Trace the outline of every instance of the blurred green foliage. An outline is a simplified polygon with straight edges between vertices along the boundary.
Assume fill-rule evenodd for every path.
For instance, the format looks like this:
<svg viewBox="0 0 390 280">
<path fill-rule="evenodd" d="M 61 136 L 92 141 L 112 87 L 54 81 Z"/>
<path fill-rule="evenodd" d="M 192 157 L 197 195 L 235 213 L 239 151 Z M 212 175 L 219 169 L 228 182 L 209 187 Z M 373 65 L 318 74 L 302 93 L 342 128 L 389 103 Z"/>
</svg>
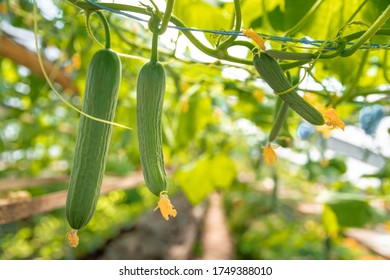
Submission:
<svg viewBox="0 0 390 280">
<path fill-rule="evenodd" d="M 180 33 L 172 30 L 171 37 L 160 41 L 160 58 L 167 71 L 167 91 L 165 96 L 163 122 L 164 155 L 167 166 L 175 170 L 170 180 L 173 190 L 181 189 L 192 204 L 197 204 L 215 190 L 223 190 L 228 220 L 236 245 L 236 257 L 240 259 L 321 259 L 329 257 L 326 247 L 327 239 L 331 240 L 333 253 L 332 258 L 358 258 L 362 253 L 344 248 L 340 234 L 346 226 L 366 226 L 387 219 L 386 213 L 377 214 L 372 208 L 368 196 L 384 200 L 390 189 L 386 168 L 372 176 L 380 180 L 380 188 L 374 186 L 365 190 L 348 181 L 346 158 L 340 155 L 326 155 L 326 140 L 317 132 L 308 140 L 296 138 L 296 131 L 301 118 L 292 111 L 277 141 L 281 155 L 277 165 L 273 169 L 264 165 L 260 146 L 265 145 L 274 119 L 277 98 L 261 80 L 251 66 L 223 64 L 219 62 L 202 63 L 203 57 L 188 46 Z M 70 174 L 79 115 L 61 102 L 48 86 L 45 80 L 37 76 L 28 69 L 0 56 L 0 178 L 27 178 Z M 75 251 L 67 247 L 65 240 L 67 227 L 63 209 L 35 216 L 30 219 L 0 226 L 0 259 L 66 259 L 81 258 L 97 250 L 124 228 L 129 228 L 144 210 L 155 206 L 156 200 L 143 187 L 129 191 L 114 191 L 100 199 L 96 213 L 89 226 L 80 233 L 81 243 Z M 130 54 L 141 59 L 122 57 L 123 73 L 115 121 L 135 129 L 130 131 L 114 127 L 107 166 L 107 175 L 126 176 L 140 168 L 136 123 L 136 77 L 144 62 L 150 55 L 151 34 L 141 23 L 105 12 L 111 26 L 112 48 L 119 53 Z M 322 1 L 290 0 L 244 0 L 242 4 L 243 28 L 251 27 L 262 33 L 299 38 L 304 37 L 325 40 L 336 35 L 362 2 L 358 0 L 346 1 L 332 0 Z M 64 97 L 76 107 L 80 107 L 85 83 L 85 74 L 91 57 L 100 47 L 86 33 L 84 13 L 66 1 L 39 1 L 39 33 L 43 52 L 59 70 L 65 72 L 78 89 L 78 93 L 56 87 Z M 379 94 L 387 83 L 383 74 L 385 49 L 364 54 L 362 50 L 347 58 L 337 58 L 317 61 L 311 74 L 317 82 L 314 91 L 322 104 L 329 104 L 351 89 L 352 97 L 336 108 L 346 124 L 358 127 L 359 110 L 370 102 L 367 93 Z M 233 3 L 228 1 L 177 0 L 175 6 L 174 14 L 190 27 L 220 30 L 231 30 L 233 19 Z M 19 38 L 24 44 L 34 48 L 32 36 L 32 0 L 5 0 L 6 13 L 1 12 L 0 20 L 30 33 Z M 300 203 L 315 202 L 320 191 L 358 194 L 363 200 L 345 199 L 324 202 L 323 216 L 305 216 L 296 210 Z M 370 1 L 352 18 L 362 24 L 351 24 L 343 30 L 344 35 L 363 30 L 375 20 L 388 4 L 385 0 Z M 36 187 L 28 191 L 34 196 L 65 189 L 65 185 Z M 270 180 L 280 186 L 276 193 L 290 191 L 288 198 L 281 199 L 263 188 Z M 97 17 L 92 17 L 92 29 L 99 42 L 104 42 L 104 32 Z M 374 102 L 389 108 L 388 96 L 378 95 Z M 206 34 L 206 40 L 213 46 L 224 38 Z M 237 53 L 243 57 L 251 58 L 248 50 L 239 49 Z M 382 36 L 371 40 L 381 43 L 388 43 L 388 37 Z M 304 52 L 308 50 L 289 45 L 288 50 Z M 268 42 L 272 48 L 281 49 L 280 43 Z M 295 80 L 299 75 L 297 68 L 290 71 Z M 360 63 L 362 72 L 358 73 L 357 69 Z M 296 163 L 298 156 L 304 159 Z"/>
<path fill-rule="evenodd" d="M 99 200 L 95 216 L 87 227 L 79 232 L 79 236 L 81 241 L 79 246 L 75 249 L 70 248 L 65 239 L 66 232 L 70 230 L 65 217 L 64 209 L 55 210 L 48 213 L 37 215 L 30 219 L 24 221 L 16 222 L 0 226 L 0 234 L 1 238 L 0 249 L 0 259 L 66 259 L 83 258 L 89 254 L 92 254 L 99 249 L 103 248 L 107 241 L 115 237 L 122 231 L 128 229 L 132 226 L 135 219 L 149 207 L 153 206 L 155 201 L 145 190 L 145 188 L 125 191 L 121 190 L 111 192 L 107 195 L 102 196 Z"/>
</svg>

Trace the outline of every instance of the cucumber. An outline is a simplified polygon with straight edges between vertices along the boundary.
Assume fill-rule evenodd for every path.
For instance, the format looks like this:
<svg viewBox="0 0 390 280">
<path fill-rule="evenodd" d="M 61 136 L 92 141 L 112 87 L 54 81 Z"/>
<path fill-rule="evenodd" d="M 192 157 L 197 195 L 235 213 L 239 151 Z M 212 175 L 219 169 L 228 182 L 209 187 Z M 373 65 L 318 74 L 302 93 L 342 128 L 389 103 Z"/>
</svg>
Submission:
<svg viewBox="0 0 390 280">
<path fill-rule="evenodd" d="M 315 125 L 324 125 L 324 120 L 323 115 L 314 107 L 309 103 L 302 98 L 294 89 L 286 93 L 278 94 L 289 90 L 292 87 L 290 83 L 287 79 L 282 69 L 275 59 L 271 57 L 264 52 L 260 52 L 260 54 L 254 52 L 253 62 L 255 67 L 257 71 L 266 83 L 282 98 L 285 103 L 295 111 L 303 118 L 309 122 Z"/>
<path fill-rule="evenodd" d="M 151 192 L 159 197 L 161 193 L 167 191 L 167 178 L 164 166 L 164 160 L 162 146 L 162 110 L 166 84 L 165 70 L 161 63 L 157 61 L 151 60 L 143 66 L 139 74 L 137 84 L 137 124 L 141 166 L 146 185 Z"/>
<path fill-rule="evenodd" d="M 68 191 L 66 205 L 66 214 L 68 222 L 73 229 L 80 229 L 86 226 L 94 214 L 99 196 L 105 168 L 112 129 L 112 125 L 96 121 L 82 115 L 80 120 L 76 142 L 75 152 Z M 90 63 L 87 74 L 84 99 L 82 109 L 86 113 L 98 118 L 110 121 L 114 120 L 118 94 L 121 78 L 121 63 L 117 54 L 109 49 L 102 49 L 95 53 Z"/>
</svg>

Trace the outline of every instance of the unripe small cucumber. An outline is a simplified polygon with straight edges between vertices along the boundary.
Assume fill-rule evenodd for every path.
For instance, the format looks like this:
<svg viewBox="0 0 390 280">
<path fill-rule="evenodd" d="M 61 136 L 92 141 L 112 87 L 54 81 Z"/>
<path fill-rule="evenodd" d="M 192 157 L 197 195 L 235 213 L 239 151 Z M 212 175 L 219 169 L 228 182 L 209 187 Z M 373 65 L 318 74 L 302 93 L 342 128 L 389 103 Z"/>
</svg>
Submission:
<svg viewBox="0 0 390 280">
<path fill-rule="evenodd" d="M 74 229 L 81 229 L 89 222 L 94 213 L 99 196 L 104 173 L 112 129 L 112 125 L 93 120 L 81 114 L 76 143 L 75 154 L 71 174 L 66 205 L 66 213 L 69 224 Z M 121 79 L 121 63 L 117 54 L 109 49 L 102 49 L 95 53 L 89 66 L 87 74 L 84 99 L 82 108 L 83 112 L 98 118 L 113 122 L 114 119 L 118 93 Z"/>
<path fill-rule="evenodd" d="M 297 112 L 299 115 L 309 122 L 315 125 L 324 125 L 324 120 L 323 115 L 314 107 L 306 101 L 293 89 L 287 93 L 282 93 L 289 90 L 292 87 L 290 83 L 287 79 L 282 69 L 275 59 L 263 52 L 260 52 L 260 56 L 258 53 L 254 53 L 253 63 L 257 71 L 266 83 L 274 90 L 276 94 L 281 93 L 279 95 L 287 105 Z"/>
<path fill-rule="evenodd" d="M 167 178 L 164 166 L 164 161 L 162 147 L 162 110 L 166 84 L 165 71 L 161 63 L 157 61 L 150 61 L 143 66 L 139 74 L 137 84 L 137 123 L 141 165 L 145 182 L 150 191 L 157 196 L 160 196 L 160 193 L 167 190 Z"/>
<path fill-rule="evenodd" d="M 316 58 L 316 57 L 314 54 L 310 53 L 299 53 L 289 52 L 277 50 L 269 49 L 271 50 L 267 50 L 265 53 L 271 57 L 278 59 L 289 60 L 308 61 L 309 61 Z"/>
</svg>

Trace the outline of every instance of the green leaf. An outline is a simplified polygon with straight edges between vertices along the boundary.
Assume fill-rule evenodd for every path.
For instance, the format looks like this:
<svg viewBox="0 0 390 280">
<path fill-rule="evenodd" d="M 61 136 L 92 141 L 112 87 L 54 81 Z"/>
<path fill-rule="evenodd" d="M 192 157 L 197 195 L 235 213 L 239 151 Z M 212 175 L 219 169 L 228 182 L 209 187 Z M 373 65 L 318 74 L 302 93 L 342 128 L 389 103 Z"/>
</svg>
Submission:
<svg viewBox="0 0 390 280">
<path fill-rule="evenodd" d="M 182 19 L 187 26 L 202 29 L 227 30 L 230 29 L 231 19 L 231 15 L 218 7 L 201 0 L 183 0 L 175 2 L 174 13 L 178 18 Z M 213 44 L 216 42 L 216 38 L 212 36 L 207 36 L 208 41 Z"/>
<path fill-rule="evenodd" d="M 285 30 L 287 30 L 291 28 L 299 22 L 310 10 L 317 0 L 286 0 L 285 3 L 285 16 L 286 14 L 285 23 Z"/>
<path fill-rule="evenodd" d="M 225 188 L 229 187 L 236 176 L 237 171 L 235 163 L 224 153 L 221 153 L 216 156 L 210 159 L 210 172 L 211 180 L 216 187 L 221 188 Z"/>
<path fill-rule="evenodd" d="M 374 216 L 373 210 L 367 201 L 355 195 L 347 194 L 337 194 L 329 199 L 324 205 L 328 207 L 333 211 L 337 218 L 338 223 L 340 227 L 362 227 L 373 220 Z"/>
<path fill-rule="evenodd" d="M 195 162 L 191 164 L 187 165 L 180 170 L 175 173 L 175 178 L 187 198 L 193 205 L 197 204 L 203 200 L 206 196 L 214 190 L 214 185 L 209 175 L 209 168 L 212 168 L 206 155 Z"/>
<path fill-rule="evenodd" d="M 210 121 L 212 109 L 211 106 L 211 98 L 205 95 L 200 92 L 195 93 L 197 94 L 192 94 L 188 99 L 188 110 L 182 110 L 179 116 L 179 120 L 178 127 L 176 133 L 176 141 L 178 148 L 186 147 L 191 141 L 197 138 L 199 132 L 203 130 L 204 128 Z"/>
<path fill-rule="evenodd" d="M 175 173 L 175 178 L 185 195 L 192 204 L 196 204 L 202 201 L 205 197 L 218 188 L 226 188 L 230 186 L 236 176 L 237 171 L 234 162 L 225 154 L 221 153 L 213 157 L 207 155 L 200 157 L 200 159 L 195 162 L 185 166 L 180 170 Z"/>
</svg>

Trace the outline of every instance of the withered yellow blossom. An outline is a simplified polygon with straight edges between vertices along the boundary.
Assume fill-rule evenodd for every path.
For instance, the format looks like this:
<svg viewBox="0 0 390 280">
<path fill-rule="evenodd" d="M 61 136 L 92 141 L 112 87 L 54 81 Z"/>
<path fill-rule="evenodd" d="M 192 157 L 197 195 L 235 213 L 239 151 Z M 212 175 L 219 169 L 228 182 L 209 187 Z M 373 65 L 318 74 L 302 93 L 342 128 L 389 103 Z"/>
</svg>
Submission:
<svg viewBox="0 0 390 280">
<path fill-rule="evenodd" d="M 79 242 L 79 238 L 77 234 L 77 230 L 74 229 L 72 230 L 66 234 L 66 236 L 68 243 L 71 247 L 76 248 L 78 246 Z"/>
<path fill-rule="evenodd" d="M 177 213 L 176 209 L 174 209 L 174 207 L 169 199 L 167 194 L 165 192 L 161 192 L 160 194 L 160 198 L 158 204 L 159 205 L 155 208 L 155 212 L 159 207 L 161 213 L 165 220 L 169 220 L 169 216 L 176 217 Z"/>
<path fill-rule="evenodd" d="M 321 132 L 324 138 L 329 138 L 330 136 L 330 132 L 331 130 L 337 128 L 341 128 L 343 131 L 345 126 L 344 122 L 339 118 L 339 117 L 335 109 L 333 108 L 327 108 L 319 102 L 318 97 L 319 96 L 309 93 L 305 93 L 304 95 L 304 99 L 312 105 L 318 110 L 322 113 L 325 119 L 325 125 L 319 126 L 317 126 L 317 131 Z"/>
<path fill-rule="evenodd" d="M 341 121 L 335 109 L 331 108 L 329 109 L 323 113 L 325 120 L 325 124 L 331 127 L 331 129 L 340 128 L 341 128 L 343 131 L 345 126 L 343 121 Z"/>
<path fill-rule="evenodd" d="M 251 28 L 249 29 L 241 29 L 241 32 L 245 35 L 250 38 L 258 44 L 260 48 L 264 51 L 266 51 L 265 43 L 265 39 L 263 38 L 259 35 Z"/>
<path fill-rule="evenodd" d="M 268 165 L 272 165 L 277 162 L 278 158 L 276 153 L 275 150 L 278 146 L 274 145 L 273 145 L 270 143 L 268 143 L 267 146 L 263 147 L 262 146 L 263 152 L 263 156 L 264 162 Z"/>
</svg>

